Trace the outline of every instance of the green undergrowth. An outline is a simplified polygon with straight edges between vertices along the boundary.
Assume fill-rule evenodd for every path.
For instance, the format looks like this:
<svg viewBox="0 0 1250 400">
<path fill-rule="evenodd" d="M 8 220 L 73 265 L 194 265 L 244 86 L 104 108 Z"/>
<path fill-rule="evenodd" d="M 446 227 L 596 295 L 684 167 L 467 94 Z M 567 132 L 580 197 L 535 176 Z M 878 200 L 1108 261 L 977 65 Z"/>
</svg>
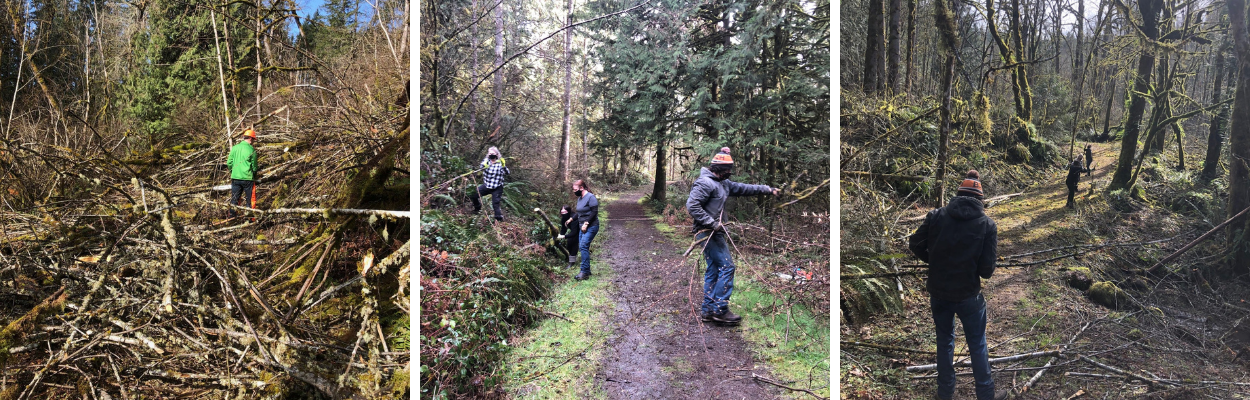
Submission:
<svg viewBox="0 0 1250 400">
<path fill-rule="evenodd" d="M 608 292 L 615 273 L 607 263 L 592 258 L 592 278 L 585 281 L 568 280 L 555 286 L 550 297 L 538 303 L 546 311 L 563 317 L 548 317 L 529 330 L 515 337 L 498 373 L 502 377 L 501 388 L 513 398 L 536 399 L 562 399 L 607 398 L 600 386 L 587 371 L 599 370 L 604 349 L 602 345 L 612 331 L 604 329 L 615 307 L 611 299 L 603 294 Z M 610 239 L 611 230 L 604 230 L 595 237 L 592 254 Z M 600 218 L 611 224 L 605 208 L 600 209 Z M 562 270 L 558 272 L 570 276 L 577 271 L 576 267 Z"/>
<path fill-rule="evenodd" d="M 603 295 L 608 289 L 614 273 L 605 263 L 592 261 L 592 270 L 596 272 L 589 281 L 569 281 L 555 289 L 550 301 L 544 302 L 544 308 L 571 320 L 549 317 L 515 340 L 500 371 L 504 391 L 517 399 L 564 399 L 607 398 L 600 386 L 587 371 L 599 370 L 604 350 L 602 344 L 610 332 L 603 329 L 615 307 L 609 297 Z"/>
<path fill-rule="evenodd" d="M 828 318 L 820 316 L 801 304 L 793 303 L 788 308 L 784 306 L 785 299 L 774 295 L 759 283 L 742 275 L 736 281 L 730 307 L 743 316 L 742 330 L 744 338 L 752 344 L 752 350 L 760 360 L 770 367 L 775 377 L 788 382 L 795 382 L 791 386 L 809 389 L 823 396 L 830 396 L 830 327 Z M 809 395 L 801 392 L 790 392 L 789 397 L 796 398 Z"/>
</svg>

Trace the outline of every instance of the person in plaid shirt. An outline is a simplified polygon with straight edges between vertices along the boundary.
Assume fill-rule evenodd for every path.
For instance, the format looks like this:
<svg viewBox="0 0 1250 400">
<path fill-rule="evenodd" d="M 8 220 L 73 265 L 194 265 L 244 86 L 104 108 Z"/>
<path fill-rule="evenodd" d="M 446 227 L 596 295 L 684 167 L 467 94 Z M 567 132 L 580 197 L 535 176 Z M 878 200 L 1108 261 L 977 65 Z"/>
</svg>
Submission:
<svg viewBox="0 0 1250 400">
<path fill-rule="evenodd" d="M 503 220 L 501 204 L 505 179 L 510 173 L 500 152 L 496 147 L 493 146 L 488 149 L 488 155 L 481 163 L 479 167 L 484 170 L 484 183 L 476 188 L 475 192 L 471 197 L 474 208 L 474 215 L 481 211 L 481 207 L 480 197 L 487 194 L 492 195 L 492 205 L 494 212 L 494 217 L 498 222 Z"/>
</svg>

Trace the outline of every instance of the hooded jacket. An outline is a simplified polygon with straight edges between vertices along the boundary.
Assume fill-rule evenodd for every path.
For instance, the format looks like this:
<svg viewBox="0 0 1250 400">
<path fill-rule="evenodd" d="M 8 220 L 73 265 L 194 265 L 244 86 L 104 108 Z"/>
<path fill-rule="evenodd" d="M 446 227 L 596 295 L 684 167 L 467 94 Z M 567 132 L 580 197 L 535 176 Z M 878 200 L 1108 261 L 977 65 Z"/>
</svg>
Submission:
<svg viewBox="0 0 1250 400">
<path fill-rule="evenodd" d="M 252 144 L 245 141 L 241 141 L 232 147 L 229 153 L 227 163 L 227 167 L 231 172 L 231 179 L 238 180 L 254 181 L 256 176 L 258 158 L 255 149 Z"/>
<path fill-rule="evenodd" d="M 1069 186 L 1074 186 L 1078 184 L 1080 179 L 1080 175 L 1090 171 L 1090 169 L 1085 168 L 1086 166 L 1084 162 L 1080 160 L 1074 160 L 1070 163 L 1066 180 L 1066 184 Z"/>
<path fill-rule="evenodd" d="M 909 239 L 909 249 L 920 259 L 929 264 L 927 288 L 932 298 L 950 301 L 962 301 L 978 294 L 981 288 L 980 278 L 990 279 L 994 271 L 997 254 L 997 230 L 995 222 L 984 213 L 983 203 L 974 197 L 958 196 L 952 199 L 947 206 L 929 212 L 923 223 Z"/>
<path fill-rule="evenodd" d="M 766 185 L 744 184 L 727 180 L 715 181 L 715 175 L 708 168 L 704 167 L 693 184 L 686 205 L 689 214 L 694 221 L 693 232 L 712 228 L 716 222 L 722 220 L 725 202 L 731 196 L 744 196 L 766 194 L 772 194 L 772 188 Z"/>
</svg>

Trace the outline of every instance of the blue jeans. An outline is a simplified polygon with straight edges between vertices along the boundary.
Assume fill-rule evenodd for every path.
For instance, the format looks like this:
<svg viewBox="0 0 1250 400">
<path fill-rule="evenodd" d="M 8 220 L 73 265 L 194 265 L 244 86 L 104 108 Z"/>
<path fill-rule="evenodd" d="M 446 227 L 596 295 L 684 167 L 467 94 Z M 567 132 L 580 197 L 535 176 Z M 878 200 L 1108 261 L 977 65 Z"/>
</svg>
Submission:
<svg viewBox="0 0 1250 400">
<path fill-rule="evenodd" d="M 931 298 L 931 305 L 937 336 L 938 398 L 951 399 L 955 390 L 956 378 L 953 365 L 954 347 L 954 319 L 957 315 L 963 326 L 974 374 L 977 399 L 994 399 L 994 384 L 989 363 L 985 331 L 987 323 L 986 304 L 982 294 L 977 295 L 961 301 L 949 301 Z"/>
<path fill-rule="evenodd" d="M 599 225 L 594 225 L 587 228 L 585 232 L 580 233 L 579 238 L 579 251 L 581 254 L 581 264 L 580 271 L 583 275 L 587 275 L 591 273 L 590 268 L 590 258 L 589 247 L 594 238 L 599 230 Z"/>
<path fill-rule="evenodd" d="M 735 267 L 731 257 L 724 231 L 717 231 L 707 243 L 703 253 L 707 268 L 705 273 L 704 290 L 704 297 L 702 307 L 702 312 L 717 315 L 725 313 L 728 309 L 728 301 L 732 293 Z M 709 233 L 700 233 L 695 236 L 696 240 L 706 237 Z"/>
</svg>

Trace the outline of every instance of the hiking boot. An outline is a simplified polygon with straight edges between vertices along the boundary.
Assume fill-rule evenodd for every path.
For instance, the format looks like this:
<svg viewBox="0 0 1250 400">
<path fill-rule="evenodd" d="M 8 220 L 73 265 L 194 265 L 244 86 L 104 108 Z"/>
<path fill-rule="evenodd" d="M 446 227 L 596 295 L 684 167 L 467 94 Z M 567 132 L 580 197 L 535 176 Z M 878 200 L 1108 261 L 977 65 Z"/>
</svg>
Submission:
<svg viewBox="0 0 1250 400">
<path fill-rule="evenodd" d="M 592 274 L 588 272 L 586 273 L 580 273 L 573 278 L 576 280 L 584 280 L 589 279 L 589 278 Z"/>
<path fill-rule="evenodd" d="M 735 324 L 740 322 L 742 318 L 739 316 L 729 311 L 727 311 L 721 314 L 715 314 L 711 316 L 711 317 L 714 322 Z"/>
<path fill-rule="evenodd" d="M 701 312 L 701 318 L 702 322 L 714 322 L 713 315 L 713 314 L 705 312 Z"/>
<path fill-rule="evenodd" d="M 999 390 L 1001 391 L 996 391 L 994 398 L 994 400 L 1005 400 L 1009 398 L 1010 392 L 1009 390 Z"/>
<path fill-rule="evenodd" d="M 571 268 L 576 265 L 579 261 L 577 257 L 578 256 L 574 256 L 570 255 L 569 257 L 568 255 L 568 264 L 565 268 Z"/>
</svg>

